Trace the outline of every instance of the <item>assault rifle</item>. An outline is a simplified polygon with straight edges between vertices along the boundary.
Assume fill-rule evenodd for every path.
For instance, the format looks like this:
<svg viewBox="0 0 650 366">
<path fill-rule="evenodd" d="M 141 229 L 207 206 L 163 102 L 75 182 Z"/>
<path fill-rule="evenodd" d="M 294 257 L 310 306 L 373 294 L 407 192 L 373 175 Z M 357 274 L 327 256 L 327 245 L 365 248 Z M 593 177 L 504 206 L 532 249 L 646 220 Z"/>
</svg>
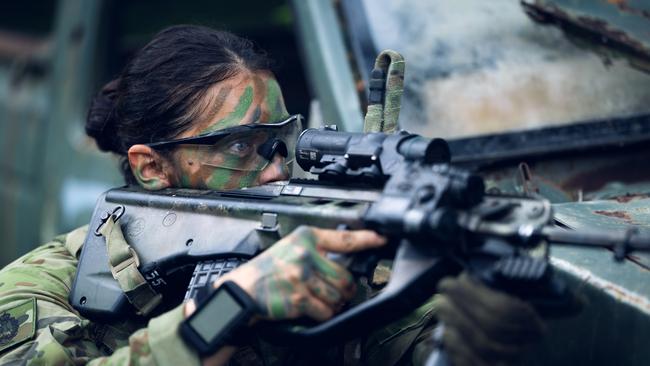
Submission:
<svg viewBox="0 0 650 366">
<path fill-rule="evenodd" d="M 359 336 L 408 314 L 432 295 L 440 278 L 466 270 L 489 286 L 521 296 L 545 312 L 563 311 L 569 302 L 565 284 L 555 277 L 548 259 L 548 244 L 612 248 L 616 259 L 621 260 L 632 250 L 649 251 L 650 239 L 633 232 L 577 232 L 554 226 L 551 204 L 543 199 L 516 196 L 485 194 L 483 180 L 470 172 L 451 166 L 449 149 L 445 140 L 425 138 L 404 132 L 394 134 L 338 132 L 330 128 L 304 130 L 296 144 L 296 160 L 302 169 L 318 176 L 318 180 L 298 180 L 233 191 L 206 191 L 173 189 L 151 192 L 132 187 L 110 189 L 98 201 L 83 248 L 70 301 L 81 314 L 92 319 L 121 319 L 135 312 L 110 270 L 104 238 L 93 234 L 111 215 L 116 218 L 136 256 L 140 271 L 152 289 L 164 299 L 157 312 L 176 305 L 185 297 L 199 297 L 215 278 L 258 254 L 299 225 L 310 225 L 327 228 L 372 229 L 389 238 L 389 244 L 382 249 L 336 259 L 356 275 L 370 277 L 380 259 L 392 259 L 392 272 L 389 282 L 378 296 L 345 310 L 326 322 L 297 330 L 279 327 L 271 341 L 296 345 L 321 345 Z"/>
</svg>

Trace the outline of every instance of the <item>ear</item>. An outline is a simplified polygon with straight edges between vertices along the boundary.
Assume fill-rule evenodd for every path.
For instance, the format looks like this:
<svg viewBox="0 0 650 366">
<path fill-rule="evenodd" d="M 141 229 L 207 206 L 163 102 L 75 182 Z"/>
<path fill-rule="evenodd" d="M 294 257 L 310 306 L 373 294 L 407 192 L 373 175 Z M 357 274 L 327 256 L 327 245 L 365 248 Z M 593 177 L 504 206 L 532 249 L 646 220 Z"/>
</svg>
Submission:
<svg viewBox="0 0 650 366">
<path fill-rule="evenodd" d="M 173 176 L 173 172 L 170 168 L 165 158 L 147 145 L 137 144 L 130 147 L 127 153 L 129 163 L 132 173 L 140 185 L 147 190 L 158 190 L 172 186 Z"/>
</svg>

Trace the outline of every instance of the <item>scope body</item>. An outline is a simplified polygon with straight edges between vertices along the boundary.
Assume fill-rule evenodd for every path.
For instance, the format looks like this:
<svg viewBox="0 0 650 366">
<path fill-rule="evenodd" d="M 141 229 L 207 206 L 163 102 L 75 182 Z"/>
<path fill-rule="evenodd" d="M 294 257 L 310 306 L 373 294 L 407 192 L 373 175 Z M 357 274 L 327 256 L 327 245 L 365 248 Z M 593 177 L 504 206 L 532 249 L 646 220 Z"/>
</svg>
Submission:
<svg viewBox="0 0 650 366">
<path fill-rule="evenodd" d="M 450 162 L 450 150 L 446 141 L 439 138 L 430 139 L 403 131 L 394 134 L 378 133 L 366 133 L 340 132 L 327 127 L 317 129 L 307 129 L 300 136 L 296 144 L 296 161 L 302 169 L 308 172 L 319 175 L 323 179 L 358 179 L 383 184 L 390 176 L 393 168 L 403 161 L 411 161 L 426 164 L 446 164 Z"/>
</svg>

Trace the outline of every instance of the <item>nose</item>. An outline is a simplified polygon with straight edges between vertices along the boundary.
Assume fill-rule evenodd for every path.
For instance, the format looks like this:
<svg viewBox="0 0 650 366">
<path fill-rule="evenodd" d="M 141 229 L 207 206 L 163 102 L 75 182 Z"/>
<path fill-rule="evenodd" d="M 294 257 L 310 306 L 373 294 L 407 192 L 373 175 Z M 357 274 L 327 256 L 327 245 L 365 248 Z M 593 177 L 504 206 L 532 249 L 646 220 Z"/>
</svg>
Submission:
<svg viewBox="0 0 650 366">
<path fill-rule="evenodd" d="M 288 180 L 290 177 L 290 173 L 284 157 L 280 153 L 276 153 L 273 158 L 270 164 L 266 167 L 262 171 L 259 178 L 259 184 L 265 184 L 276 181 Z"/>
</svg>

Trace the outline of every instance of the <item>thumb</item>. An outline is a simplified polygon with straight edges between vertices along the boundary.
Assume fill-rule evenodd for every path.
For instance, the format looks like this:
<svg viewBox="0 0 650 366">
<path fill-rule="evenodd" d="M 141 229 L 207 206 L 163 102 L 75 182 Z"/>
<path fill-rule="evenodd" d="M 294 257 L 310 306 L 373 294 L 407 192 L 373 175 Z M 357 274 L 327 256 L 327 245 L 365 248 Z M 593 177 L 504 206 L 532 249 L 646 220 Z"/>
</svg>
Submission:
<svg viewBox="0 0 650 366">
<path fill-rule="evenodd" d="M 184 310 L 184 315 L 186 318 L 190 316 L 191 314 L 195 312 L 197 307 L 195 302 L 194 299 L 190 299 L 185 303 Z"/>
<path fill-rule="evenodd" d="M 317 238 L 316 246 L 319 251 L 326 251 L 344 253 L 350 253 L 383 246 L 387 241 L 385 237 L 381 236 L 375 232 L 370 230 L 339 230 L 312 228 L 314 236 Z"/>
</svg>

